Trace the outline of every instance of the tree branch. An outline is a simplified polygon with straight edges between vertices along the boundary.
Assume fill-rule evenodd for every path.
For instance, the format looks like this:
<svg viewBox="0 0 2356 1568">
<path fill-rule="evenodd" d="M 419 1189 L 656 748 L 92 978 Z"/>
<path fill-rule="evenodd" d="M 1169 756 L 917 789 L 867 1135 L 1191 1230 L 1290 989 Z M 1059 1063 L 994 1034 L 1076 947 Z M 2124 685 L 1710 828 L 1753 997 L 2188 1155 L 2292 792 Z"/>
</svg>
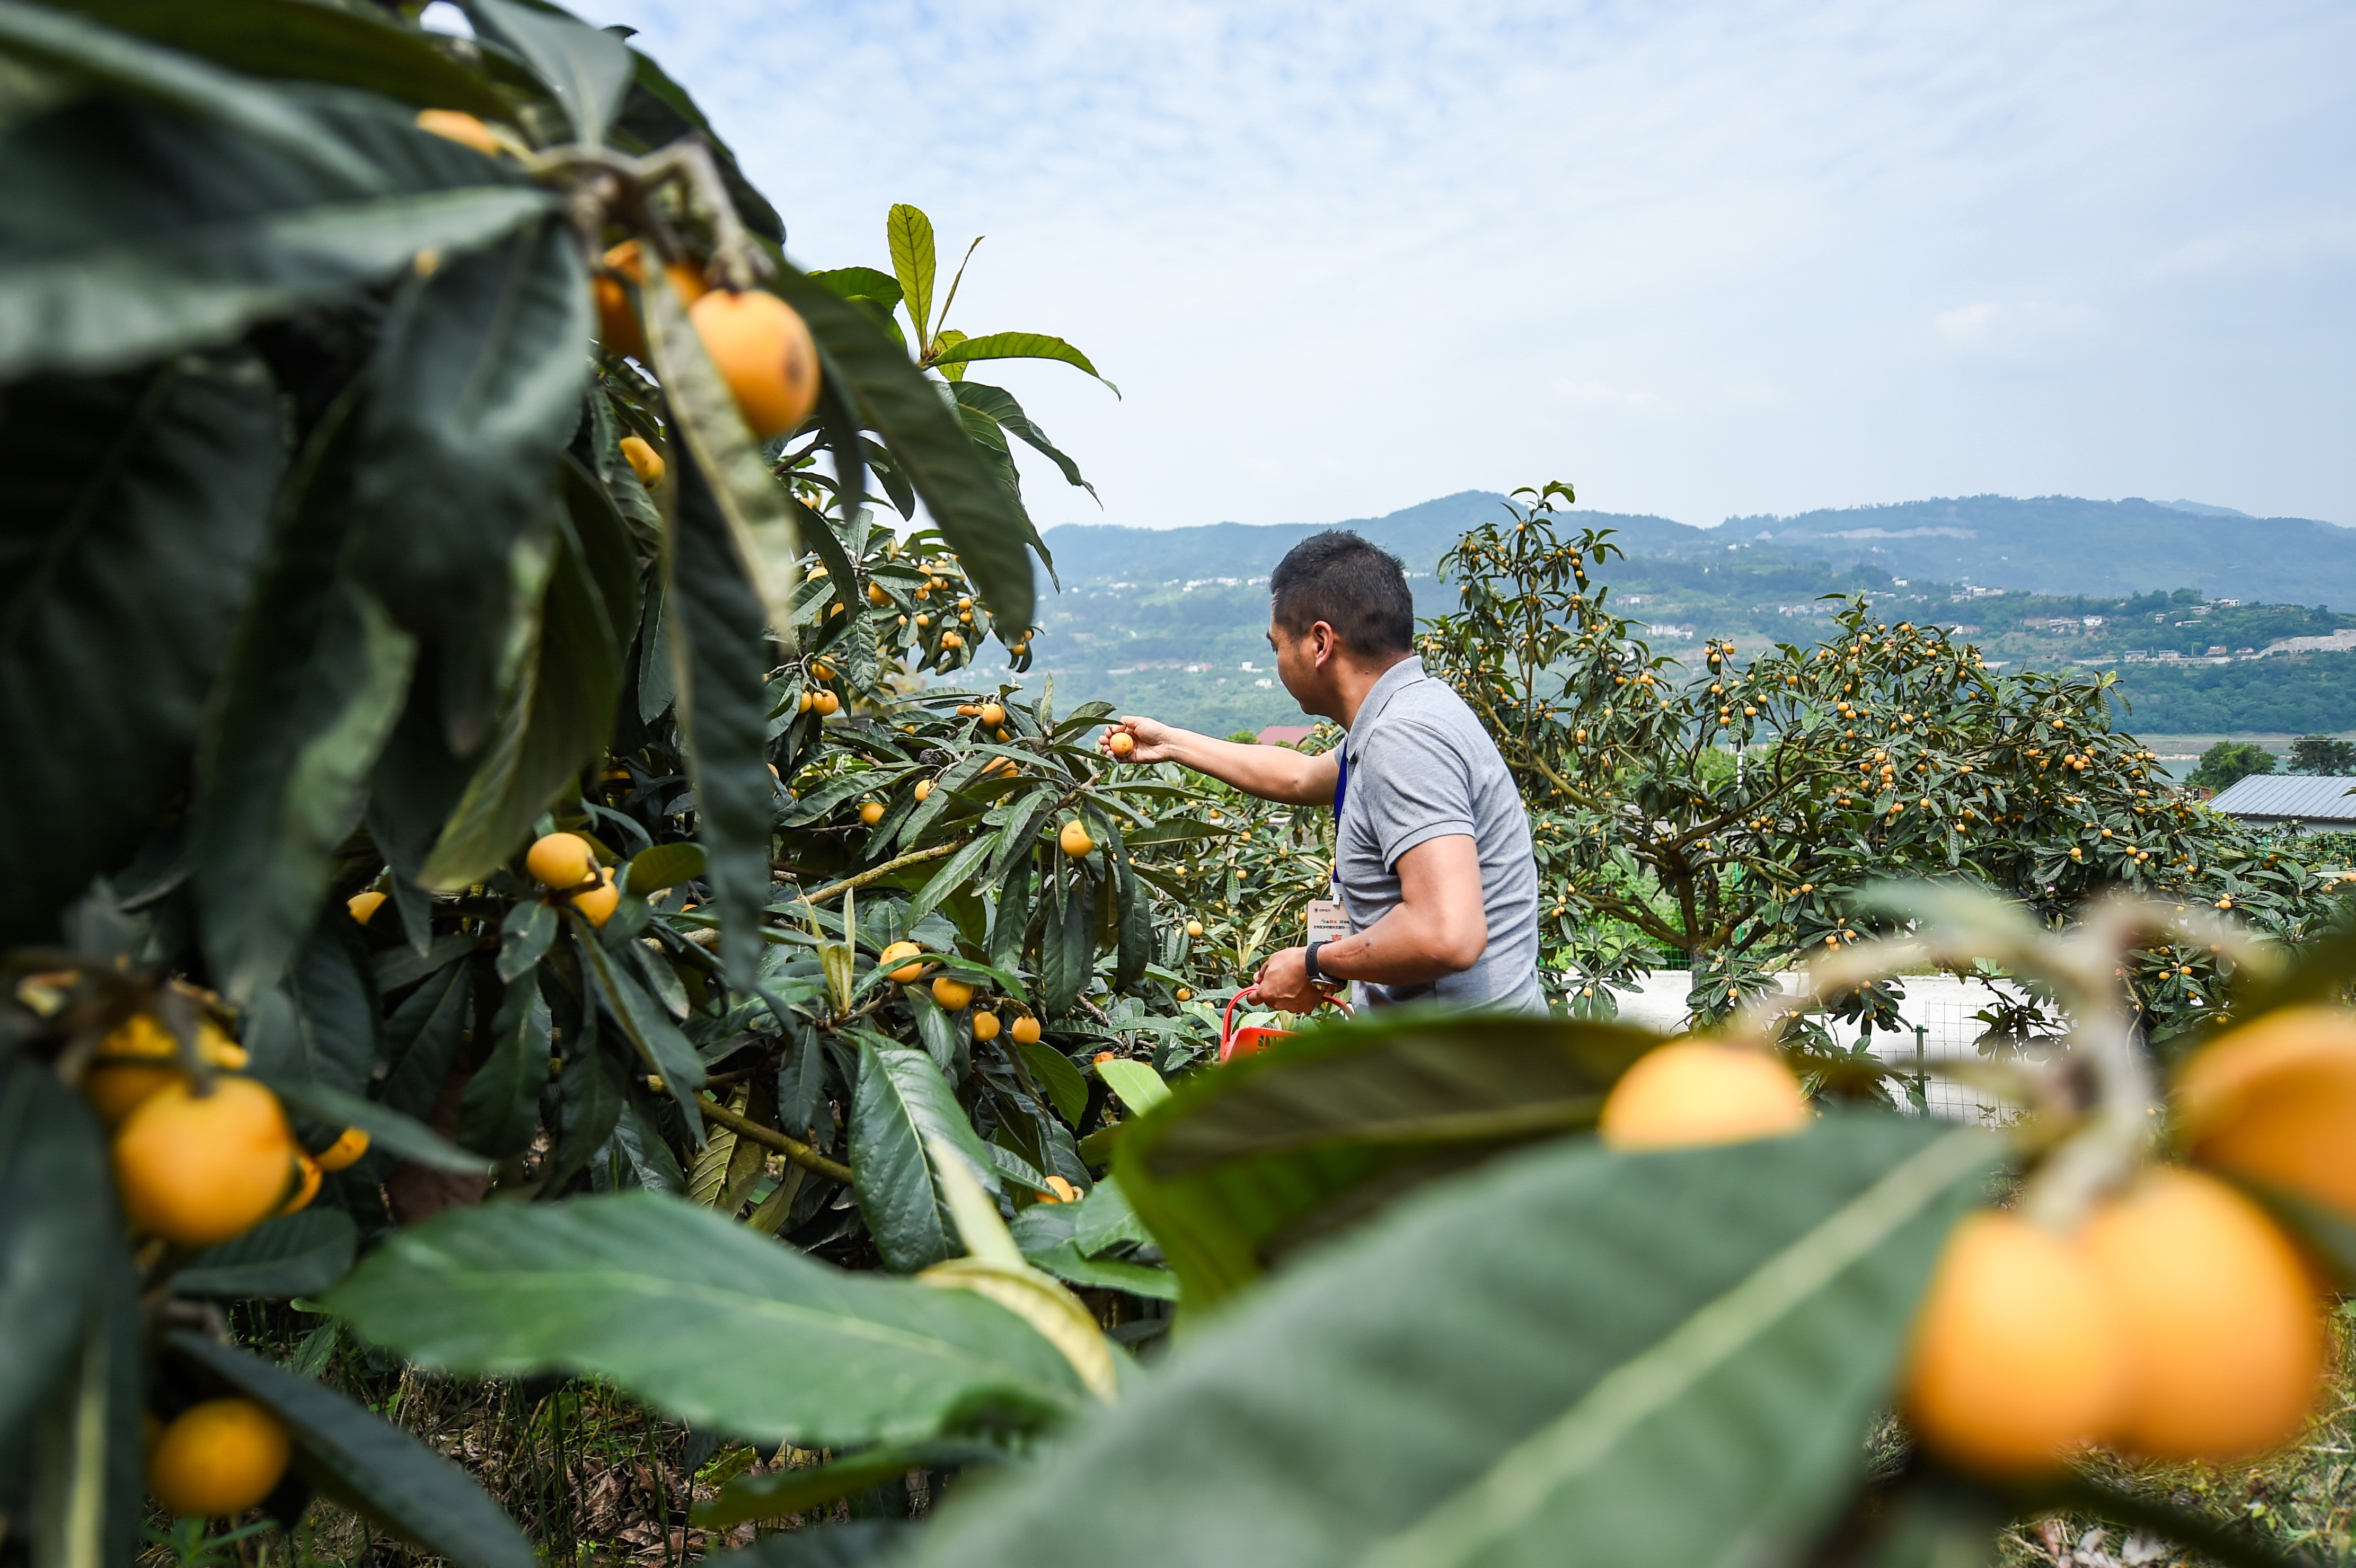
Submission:
<svg viewBox="0 0 2356 1568">
<path fill-rule="evenodd" d="M 698 1094 L 699 1106 L 705 1117 L 755 1142 L 783 1153 L 788 1159 L 805 1168 L 848 1185 L 854 1179 L 851 1168 L 820 1154 L 806 1144 L 727 1109 L 708 1095 Z"/>
</svg>

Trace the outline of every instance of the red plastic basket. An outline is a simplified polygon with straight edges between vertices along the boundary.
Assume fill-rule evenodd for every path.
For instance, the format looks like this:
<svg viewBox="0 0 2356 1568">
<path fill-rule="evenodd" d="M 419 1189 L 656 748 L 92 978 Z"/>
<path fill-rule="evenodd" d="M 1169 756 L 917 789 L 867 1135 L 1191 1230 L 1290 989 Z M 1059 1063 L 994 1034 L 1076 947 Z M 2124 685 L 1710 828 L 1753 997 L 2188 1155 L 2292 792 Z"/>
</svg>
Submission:
<svg viewBox="0 0 2356 1568">
<path fill-rule="evenodd" d="M 1239 1029 L 1233 1028 L 1233 1015 L 1237 1003 L 1255 996 L 1257 987 L 1248 987 L 1240 989 L 1231 997 L 1223 1016 L 1218 1061 L 1223 1063 L 1237 1057 L 1256 1053 L 1276 1040 L 1288 1037 L 1294 1031 L 1252 1025 Z M 1337 996 L 1328 996 L 1325 1000 L 1347 1015 L 1352 1009 Z"/>
</svg>

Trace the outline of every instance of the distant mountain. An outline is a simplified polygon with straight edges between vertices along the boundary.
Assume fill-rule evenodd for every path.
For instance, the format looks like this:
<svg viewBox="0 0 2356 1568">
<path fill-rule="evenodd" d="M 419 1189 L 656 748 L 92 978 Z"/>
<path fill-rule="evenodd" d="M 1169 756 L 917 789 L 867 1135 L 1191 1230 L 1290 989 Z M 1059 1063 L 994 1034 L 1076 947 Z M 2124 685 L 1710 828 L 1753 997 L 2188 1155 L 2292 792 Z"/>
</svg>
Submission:
<svg viewBox="0 0 2356 1568">
<path fill-rule="evenodd" d="M 1795 559 L 1869 565 L 1899 576 L 2043 592 L 2112 596 L 2189 587 L 2213 597 L 2356 610 L 2356 530 L 2304 518 L 2260 518 L 2203 503 L 1979 496 L 1806 513 L 1732 517 L 1715 528 L 1700 528 L 1655 516 L 1569 511 L 1569 526 L 1610 527 L 1631 556 L 1688 560 L 1732 549 L 1754 549 Z M 1324 526 L 1350 527 L 1400 556 L 1412 571 L 1429 571 L 1461 532 L 1501 512 L 1499 494 L 1468 490 L 1381 517 L 1326 525 L 1213 525 L 1161 530 L 1068 524 L 1045 535 L 1066 585 L 1129 581 L 1143 586 L 1194 580 L 1265 576 L 1293 544 Z"/>
<path fill-rule="evenodd" d="M 2114 596 L 2190 586 L 2207 596 L 2356 609 L 2356 531 L 2308 518 L 2258 518 L 2192 503 L 2159 504 L 2135 497 L 2111 503 L 2057 496 L 2029 499 L 1980 496 L 1807 513 L 1729 518 L 1715 533 L 1721 541 L 1835 561 L 1869 563 L 1897 574 L 2042 592 Z"/>
<path fill-rule="evenodd" d="M 1044 536 L 1066 586 L 1118 581 L 1153 585 L 1191 580 L 1265 576 L 1301 539 L 1331 526 L 1355 530 L 1398 556 L 1412 572 L 1430 572 L 1462 533 L 1484 520 L 1503 517 L 1504 495 L 1467 490 L 1377 517 L 1344 520 L 1334 524 L 1246 525 L 1231 522 L 1164 529 L 1144 529 L 1108 525 L 1064 525 Z M 1570 526 L 1620 528 L 1623 546 L 1635 554 L 1676 554 L 1708 541 L 1708 531 L 1656 517 L 1597 513 L 1580 508 L 1570 514 Z"/>
</svg>

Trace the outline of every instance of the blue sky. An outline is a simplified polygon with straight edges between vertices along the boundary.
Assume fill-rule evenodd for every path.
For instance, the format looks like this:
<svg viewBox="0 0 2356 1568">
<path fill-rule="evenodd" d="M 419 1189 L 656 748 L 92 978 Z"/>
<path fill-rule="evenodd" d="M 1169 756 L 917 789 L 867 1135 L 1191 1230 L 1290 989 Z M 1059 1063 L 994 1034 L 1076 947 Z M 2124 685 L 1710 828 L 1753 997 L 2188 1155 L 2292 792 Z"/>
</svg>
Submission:
<svg viewBox="0 0 2356 1568">
<path fill-rule="evenodd" d="M 1989 492 L 2193 499 L 2356 525 L 2356 6 L 2340 4 L 1971 3 L 1526 5 L 1489 0 L 1367 4 L 809 4 L 790 0 L 584 0 L 584 15 L 641 28 L 640 42 L 691 89 L 787 218 L 799 263 L 884 265 L 884 209 L 901 199 L 928 210 L 948 252 L 985 233 L 950 325 L 1060 333 L 1087 349 L 1124 398 L 1056 367 L 1017 367 L 999 377 L 1096 481 L 1103 509 L 1035 464 L 1025 485 L 1042 524 L 1320 521 L 1380 513 L 1454 490 L 1572 479 L 1587 505 L 1710 524 L 1727 516 Z"/>
</svg>

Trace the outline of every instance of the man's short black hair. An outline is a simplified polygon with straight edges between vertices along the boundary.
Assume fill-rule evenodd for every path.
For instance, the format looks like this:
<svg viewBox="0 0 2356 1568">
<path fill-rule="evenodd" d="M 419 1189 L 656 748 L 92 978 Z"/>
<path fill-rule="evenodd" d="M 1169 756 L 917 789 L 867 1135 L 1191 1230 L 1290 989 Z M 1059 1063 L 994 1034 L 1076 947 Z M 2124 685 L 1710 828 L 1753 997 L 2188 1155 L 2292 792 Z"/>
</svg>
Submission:
<svg viewBox="0 0 2356 1568">
<path fill-rule="evenodd" d="M 1355 653 L 1370 656 L 1405 654 L 1412 647 L 1414 603 L 1399 560 L 1350 530 L 1330 529 L 1309 536 L 1288 552 L 1271 576 L 1272 621 L 1292 636 L 1301 636 L 1318 622 L 1325 622 Z"/>
</svg>

